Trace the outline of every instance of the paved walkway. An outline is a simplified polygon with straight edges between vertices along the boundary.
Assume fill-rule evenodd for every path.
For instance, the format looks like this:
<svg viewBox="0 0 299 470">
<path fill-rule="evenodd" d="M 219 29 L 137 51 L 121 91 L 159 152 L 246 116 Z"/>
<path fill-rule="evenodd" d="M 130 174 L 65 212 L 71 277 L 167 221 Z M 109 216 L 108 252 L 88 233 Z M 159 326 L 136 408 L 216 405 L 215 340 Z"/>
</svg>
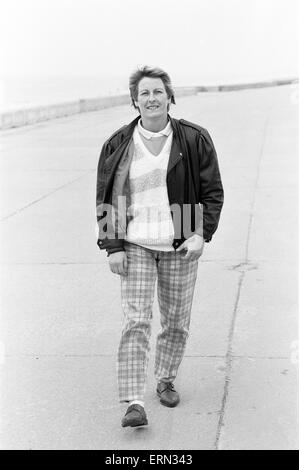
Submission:
<svg viewBox="0 0 299 470">
<path fill-rule="evenodd" d="M 153 361 L 151 356 L 146 403 L 150 426 L 143 429 L 122 429 L 119 424 L 123 410 L 117 400 L 115 358 L 121 325 L 119 278 L 110 273 L 105 253 L 99 252 L 95 243 L 95 170 L 101 145 L 111 132 L 136 115 L 131 108 L 124 106 L 3 132 L 2 136 L 1 187 L 2 211 L 1 234 L 2 241 L 1 294 L 3 358 L 1 368 L 2 448 L 15 449 L 299 449 L 298 368 L 299 364 L 298 299 L 298 111 L 298 93 L 291 85 L 267 89 L 205 94 L 180 99 L 172 114 L 198 123 L 209 129 L 217 148 L 225 192 L 225 203 L 219 228 L 211 244 L 206 245 L 200 264 L 192 314 L 191 332 L 187 350 L 176 383 L 183 399 L 176 409 L 162 408 L 154 394 Z M 159 328 L 158 308 L 155 302 L 154 312 L 153 339 Z"/>
</svg>

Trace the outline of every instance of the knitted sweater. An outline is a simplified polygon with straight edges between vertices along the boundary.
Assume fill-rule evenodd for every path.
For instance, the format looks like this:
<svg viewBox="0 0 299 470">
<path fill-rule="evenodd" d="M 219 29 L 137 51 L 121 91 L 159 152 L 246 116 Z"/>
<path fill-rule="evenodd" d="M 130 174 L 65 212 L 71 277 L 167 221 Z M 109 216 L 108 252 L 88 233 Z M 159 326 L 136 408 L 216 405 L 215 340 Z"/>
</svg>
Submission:
<svg viewBox="0 0 299 470">
<path fill-rule="evenodd" d="M 153 155 L 143 142 L 136 125 L 133 136 L 134 146 L 134 153 L 129 172 L 130 193 L 131 199 L 130 214 L 132 218 L 128 225 L 127 229 L 126 240 L 133 243 L 155 250 L 166 251 L 174 251 L 173 244 L 174 230 L 170 210 L 167 189 L 166 179 L 168 162 L 172 141 L 172 131 L 170 132 L 162 149 L 158 155 Z"/>
</svg>

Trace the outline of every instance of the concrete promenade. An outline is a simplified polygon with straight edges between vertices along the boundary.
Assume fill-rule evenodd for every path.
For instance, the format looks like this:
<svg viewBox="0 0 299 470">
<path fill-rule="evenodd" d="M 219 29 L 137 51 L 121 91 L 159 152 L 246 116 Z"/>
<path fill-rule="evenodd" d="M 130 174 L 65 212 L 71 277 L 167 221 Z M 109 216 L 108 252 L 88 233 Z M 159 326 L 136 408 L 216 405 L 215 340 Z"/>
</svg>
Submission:
<svg viewBox="0 0 299 470">
<path fill-rule="evenodd" d="M 119 278 L 109 270 L 106 254 L 97 249 L 95 237 L 95 182 L 98 157 L 102 143 L 114 130 L 135 117 L 135 112 L 126 105 L 1 132 L 1 341 L 0 345 L 1 399 L 1 449 L 241 449 L 299 449 L 299 388 L 298 271 L 299 259 L 298 206 L 299 196 L 298 161 L 298 126 L 299 92 L 293 85 L 270 88 L 217 93 L 204 93 L 178 99 L 170 114 L 196 122 L 209 130 L 217 149 L 225 192 L 225 201 L 219 228 L 200 261 L 193 307 L 189 343 L 175 384 L 181 395 L 181 403 L 175 410 L 162 407 L 154 393 L 153 354 L 150 361 L 146 402 L 149 426 L 142 429 L 122 429 L 119 424 L 125 408 L 118 404 L 115 363 L 122 318 L 120 304 Z M 159 327 L 158 305 L 155 300 L 152 345 Z"/>
</svg>

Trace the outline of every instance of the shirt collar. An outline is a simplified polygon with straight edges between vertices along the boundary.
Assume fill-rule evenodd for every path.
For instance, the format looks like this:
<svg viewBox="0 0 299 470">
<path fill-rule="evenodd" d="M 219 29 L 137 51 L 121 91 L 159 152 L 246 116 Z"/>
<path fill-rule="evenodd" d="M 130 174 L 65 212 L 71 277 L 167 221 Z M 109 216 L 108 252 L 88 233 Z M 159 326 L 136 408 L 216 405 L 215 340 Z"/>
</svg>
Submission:
<svg viewBox="0 0 299 470">
<path fill-rule="evenodd" d="M 146 129 L 142 127 L 141 123 L 141 119 L 139 119 L 138 124 L 138 129 L 139 133 L 143 135 L 146 139 L 150 140 L 151 139 L 163 136 L 169 136 L 172 130 L 170 119 L 164 129 L 158 132 L 153 132 Z"/>
</svg>

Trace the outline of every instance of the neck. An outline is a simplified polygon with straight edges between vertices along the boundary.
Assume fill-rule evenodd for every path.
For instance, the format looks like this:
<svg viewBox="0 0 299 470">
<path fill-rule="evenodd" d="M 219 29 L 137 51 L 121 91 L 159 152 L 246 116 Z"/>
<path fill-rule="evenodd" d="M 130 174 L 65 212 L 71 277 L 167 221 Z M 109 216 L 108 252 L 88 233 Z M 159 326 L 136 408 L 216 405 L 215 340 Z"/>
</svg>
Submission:
<svg viewBox="0 0 299 470">
<path fill-rule="evenodd" d="M 158 132 L 162 130 L 166 127 L 168 121 L 168 117 L 162 116 L 164 117 L 162 117 L 158 119 L 145 119 L 143 117 L 141 123 L 143 128 L 152 132 Z"/>
</svg>

